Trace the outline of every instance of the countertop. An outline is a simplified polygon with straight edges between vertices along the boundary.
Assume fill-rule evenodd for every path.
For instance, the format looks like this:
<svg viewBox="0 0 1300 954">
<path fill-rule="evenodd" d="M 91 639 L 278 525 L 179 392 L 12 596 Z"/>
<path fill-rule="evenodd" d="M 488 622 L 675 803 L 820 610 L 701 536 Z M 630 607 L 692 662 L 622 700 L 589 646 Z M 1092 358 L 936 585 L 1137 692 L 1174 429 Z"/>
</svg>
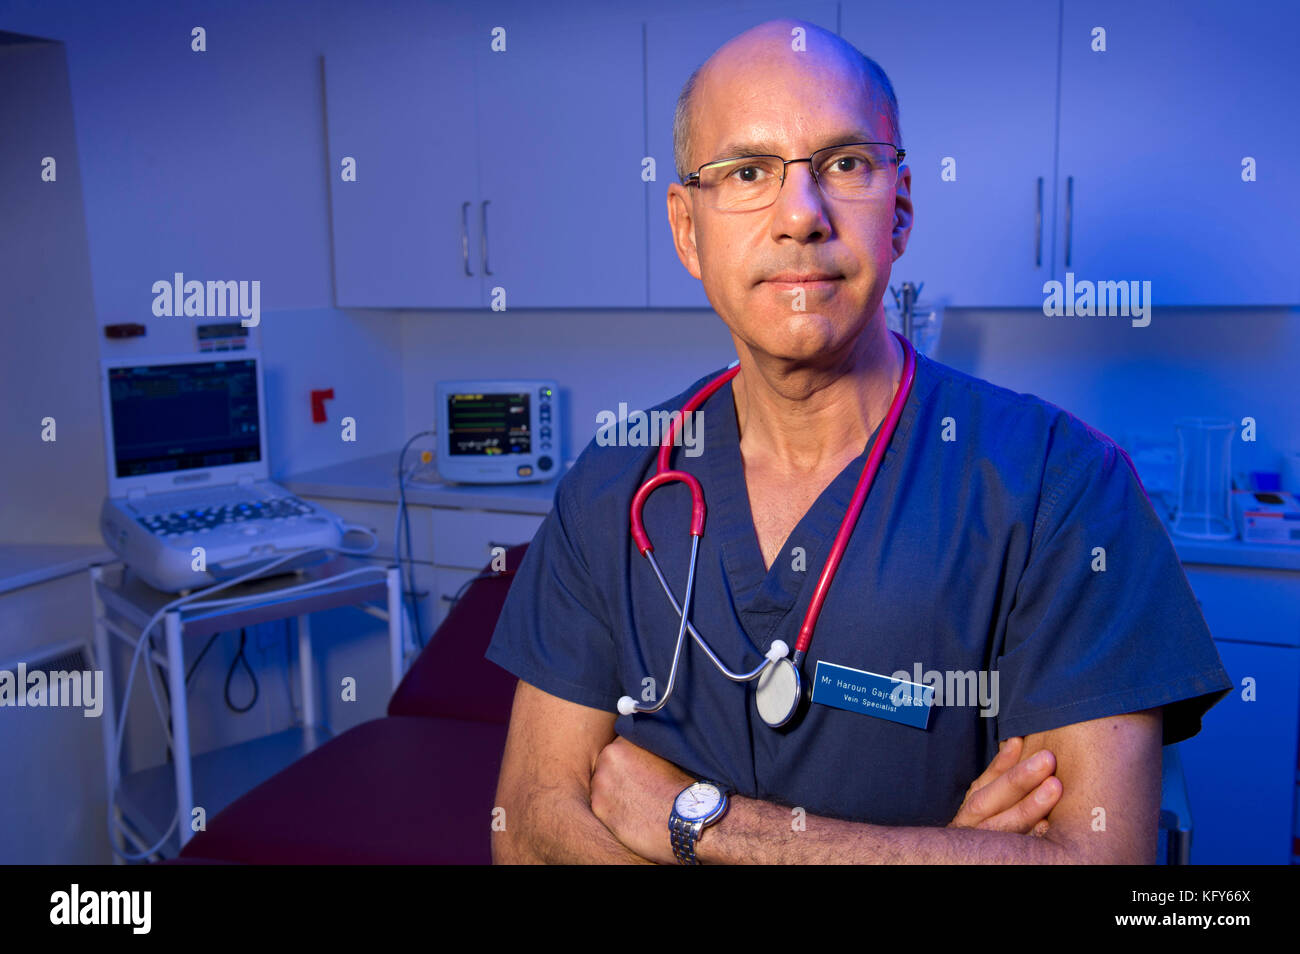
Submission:
<svg viewBox="0 0 1300 954">
<path fill-rule="evenodd" d="M 396 504 L 398 497 L 396 479 L 397 451 L 276 478 L 277 482 L 298 495 Z M 407 501 L 416 505 L 462 509 L 483 509 L 545 516 L 551 508 L 558 478 L 542 483 L 490 486 L 444 484 L 417 477 L 407 481 Z M 92 564 L 114 562 L 117 556 L 104 546 L 90 544 L 0 543 L 0 594 L 86 570 Z M 1261 569 L 1300 571 L 1300 547 L 1243 543 L 1239 541 L 1195 541 L 1170 535 L 1182 563 Z"/>
<path fill-rule="evenodd" d="M 74 573 L 82 572 L 94 563 L 108 563 L 117 560 L 116 555 L 104 545 L 78 544 L 0 543 L 0 594 Z"/>
<path fill-rule="evenodd" d="M 396 481 L 397 451 L 280 478 L 279 482 L 295 493 L 310 496 L 396 503 L 398 498 Z M 496 486 L 479 486 L 444 484 L 414 479 L 407 483 L 407 501 L 414 504 L 441 507 L 500 510 L 544 515 L 550 510 L 558 478 L 545 483 Z M 1183 563 L 1300 571 L 1300 547 L 1244 543 L 1239 540 L 1223 541 L 1200 541 L 1181 538 L 1170 533 L 1176 551 Z"/>
<path fill-rule="evenodd" d="M 300 496 L 369 501 L 379 503 L 398 503 L 397 472 L 398 452 L 394 451 L 277 478 L 276 482 Z M 546 482 L 503 485 L 460 485 L 429 481 L 418 476 L 407 479 L 405 496 L 409 504 L 451 508 L 495 510 L 543 515 L 550 511 L 559 477 Z"/>
</svg>

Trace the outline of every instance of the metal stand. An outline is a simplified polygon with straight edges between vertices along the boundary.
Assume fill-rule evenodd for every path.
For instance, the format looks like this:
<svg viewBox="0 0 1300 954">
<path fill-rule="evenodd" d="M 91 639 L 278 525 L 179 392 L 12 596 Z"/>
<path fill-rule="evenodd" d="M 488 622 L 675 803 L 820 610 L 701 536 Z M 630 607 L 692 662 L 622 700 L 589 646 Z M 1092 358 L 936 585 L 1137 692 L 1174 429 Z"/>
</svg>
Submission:
<svg viewBox="0 0 1300 954">
<path fill-rule="evenodd" d="M 341 556 L 324 564 L 284 576 L 255 580 L 214 593 L 211 601 L 255 597 L 239 605 L 203 606 L 204 600 L 166 612 L 161 619 L 166 655 L 145 648 L 143 666 L 164 665 L 168 677 L 174 765 L 146 769 L 122 779 L 115 812 L 121 837 L 110 830 L 109 839 L 120 851 L 142 851 L 165 833 L 171 804 L 179 813 L 179 843 L 182 848 L 193 835 L 196 768 L 207 785 L 204 808 L 213 814 L 243 791 L 216 793 L 219 783 L 242 774 L 248 779 L 250 765 L 277 771 L 329 738 L 328 729 L 317 725 L 313 687 L 310 613 L 351 605 L 388 622 L 392 684 L 395 690 L 414 651 L 407 640 L 401 607 L 402 594 L 399 570 Z M 297 616 L 302 705 L 301 727 L 193 757 L 190 747 L 183 638 L 200 636 Z M 135 652 L 150 618 L 176 596 L 156 591 L 116 564 L 119 571 L 106 573 L 103 564 L 90 567 L 96 660 L 104 672 L 106 688 L 101 720 L 109 791 L 119 784 L 120 764 L 113 758 L 117 715 L 109 636 L 119 637 Z M 348 570 L 374 566 L 375 572 L 327 582 Z M 283 593 L 286 589 L 312 581 L 323 581 L 305 592 Z M 365 604 L 381 599 L 384 609 Z M 115 864 L 125 862 L 114 852 Z"/>
</svg>

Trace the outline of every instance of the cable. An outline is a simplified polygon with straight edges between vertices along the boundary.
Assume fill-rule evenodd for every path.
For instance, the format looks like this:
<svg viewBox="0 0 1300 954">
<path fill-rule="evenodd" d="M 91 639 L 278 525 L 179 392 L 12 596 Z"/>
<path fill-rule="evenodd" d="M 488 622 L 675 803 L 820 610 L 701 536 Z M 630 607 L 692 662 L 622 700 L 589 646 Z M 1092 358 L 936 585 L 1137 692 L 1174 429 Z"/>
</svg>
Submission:
<svg viewBox="0 0 1300 954">
<path fill-rule="evenodd" d="M 286 664 L 284 671 L 285 686 L 292 723 L 296 725 L 301 723 L 301 717 L 297 703 L 294 697 L 292 673 L 293 669 L 293 662 L 291 620 L 287 617 L 282 620 L 284 635 L 284 645 Z"/>
<path fill-rule="evenodd" d="M 475 582 L 485 579 L 497 578 L 502 576 L 513 575 L 513 571 L 505 571 L 501 573 L 492 572 L 480 573 L 468 579 L 461 585 L 453 596 L 448 598 L 449 606 L 449 612 L 456 604 L 462 596 L 466 589 Z"/>
<path fill-rule="evenodd" d="M 202 660 L 219 635 L 221 633 L 214 633 L 210 638 L 194 661 L 186 675 L 186 685 L 188 686 L 195 671 Z"/>
<path fill-rule="evenodd" d="M 423 649 L 425 644 L 420 627 L 413 572 L 414 554 L 411 540 L 409 514 L 407 510 L 404 488 L 406 479 L 405 456 L 412 444 L 421 437 L 436 436 L 436 431 L 426 430 L 413 435 L 405 444 L 399 454 L 398 468 L 399 500 L 394 531 L 395 545 L 395 558 L 400 573 L 404 572 L 401 552 L 404 527 L 408 558 L 403 588 L 403 605 L 406 609 L 416 643 L 419 648 Z"/>
<path fill-rule="evenodd" d="M 401 535 L 404 531 L 407 553 L 407 560 L 404 584 L 403 604 L 407 611 L 416 645 L 422 649 L 425 644 L 420 625 L 414 583 L 414 552 L 411 538 L 409 512 L 406 506 L 404 487 L 407 474 L 405 467 L 405 456 L 412 443 L 424 436 L 434 436 L 435 432 L 430 430 L 417 433 L 408 440 L 400 452 L 398 466 L 399 498 L 397 517 L 398 523 L 395 529 L 395 539 L 397 563 L 400 574 L 403 570 L 401 554 Z"/>
<path fill-rule="evenodd" d="M 164 727 L 165 745 L 165 759 L 171 762 L 174 743 L 172 736 L 172 723 L 170 713 L 170 693 L 161 663 L 154 660 L 154 670 L 146 667 L 146 674 L 152 700 L 161 723 Z M 332 549 L 339 553 L 352 556 L 366 556 L 378 549 L 379 539 L 376 533 L 367 527 L 336 520 L 336 525 L 343 536 L 350 532 L 364 533 L 370 537 L 371 543 L 363 548 L 349 548 L 340 546 Z M 317 551 L 326 553 L 325 548 L 308 548 L 292 551 L 290 555 L 298 556 Z M 161 680 L 162 691 L 166 701 L 166 707 L 159 698 L 158 685 L 154 680 L 155 669 Z M 257 572 L 261 572 L 278 562 L 282 562 L 286 557 L 282 557 L 260 567 Z M 200 654 L 199 659 L 207 652 L 218 634 L 214 634 Z M 148 638 L 151 655 L 156 652 L 151 634 Z M 236 712 L 246 711 L 230 705 L 228 695 L 226 704 Z M 187 687 L 193 669 L 186 676 Z M 256 700 L 256 680 L 254 675 L 255 690 L 254 703 Z M 245 666 L 251 670 L 245 656 Z M 224 601 L 228 603 L 243 601 L 242 600 Z M 238 662 L 238 654 L 231 668 Z M 409 546 L 409 528 L 408 524 L 408 550 Z"/>
<path fill-rule="evenodd" d="M 161 663 L 155 661 L 155 665 L 161 680 L 161 686 L 166 699 L 168 712 L 166 720 L 167 730 L 166 761 L 171 762 L 173 758 L 171 742 L 172 734 L 172 724 L 170 711 L 171 705 L 170 691 L 162 670 Z M 214 632 L 187 672 L 185 680 L 187 688 L 197 667 L 220 634 Z"/>
<path fill-rule="evenodd" d="M 156 712 L 161 720 L 166 723 L 165 737 L 169 750 L 172 743 L 169 718 L 165 718 L 163 705 L 159 698 L 157 685 L 154 680 L 154 670 L 146 666 L 146 675 L 151 697 L 153 701 Z M 151 656 L 156 652 L 151 636 L 149 640 L 149 648 Z M 168 694 L 168 709 L 170 706 L 170 698 Z M 160 676 L 162 673 L 160 665 L 158 669 Z M 163 684 L 166 693 L 165 678 Z"/>
<path fill-rule="evenodd" d="M 245 628 L 241 628 L 239 646 L 227 676 L 224 689 L 224 696 L 227 707 L 238 714 L 242 714 L 251 710 L 256 703 L 259 696 L 259 686 L 255 673 L 248 661 L 245 652 L 247 638 Z M 253 697 L 246 707 L 238 707 L 231 701 L 230 687 L 238 665 L 241 659 L 253 685 Z"/>
<path fill-rule="evenodd" d="M 460 599 L 467 588 L 477 581 L 488 579 L 508 578 L 515 575 L 516 570 L 505 570 L 500 572 L 494 571 L 482 572 L 466 580 L 457 590 L 454 595 L 448 598 L 449 607 L 448 612 L 452 610 Z"/>
<path fill-rule="evenodd" d="M 145 647 L 151 645 L 151 633 L 167 612 L 182 606 L 214 605 L 211 600 L 206 604 L 197 603 L 198 598 L 240 584 L 263 574 L 271 568 L 319 548 L 308 548 L 301 551 L 294 551 L 242 575 L 216 583 L 202 590 L 176 598 L 160 607 L 141 631 L 130 664 L 114 738 L 112 763 L 116 777 L 120 772 L 120 758 L 125 731 L 125 721 L 137 670 Z M 166 830 L 158 841 L 141 852 L 124 851 L 115 844 L 112 834 L 115 829 L 125 831 L 116 818 L 117 790 L 120 784 L 120 778 L 115 777 L 107 792 L 107 818 L 110 847 L 114 854 L 128 861 L 142 860 L 156 854 L 169 839 L 179 823 L 179 806 Z M 370 572 L 386 572 L 384 567 L 368 566 L 275 591 L 277 595 L 284 595 L 334 583 L 341 579 Z M 223 604 L 253 602 L 265 599 L 267 595 L 259 593 L 219 602 Z M 146 675 L 151 670 L 145 665 Z"/>
</svg>

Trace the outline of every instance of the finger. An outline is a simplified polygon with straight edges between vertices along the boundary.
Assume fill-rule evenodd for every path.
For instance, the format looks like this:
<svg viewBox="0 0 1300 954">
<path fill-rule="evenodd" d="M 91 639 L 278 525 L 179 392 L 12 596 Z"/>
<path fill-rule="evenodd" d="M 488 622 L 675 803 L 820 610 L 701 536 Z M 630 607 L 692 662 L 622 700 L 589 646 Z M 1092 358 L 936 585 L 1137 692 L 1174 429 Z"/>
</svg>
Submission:
<svg viewBox="0 0 1300 954">
<path fill-rule="evenodd" d="M 1036 837 L 1040 837 L 1044 836 L 1050 827 L 1050 824 L 1045 818 L 1036 825 L 1030 834 Z"/>
<path fill-rule="evenodd" d="M 953 823 L 960 827 L 979 827 L 981 822 L 1011 809 L 1032 792 L 1042 782 L 1053 775 L 1056 762 L 1053 754 L 1048 750 L 1041 750 L 1032 757 L 1017 764 L 981 788 L 970 793 Z"/>
<path fill-rule="evenodd" d="M 1023 743 L 1023 737 L 1010 737 L 1002 742 L 996 755 L 985 770 L 971 785 L 968 791 L 974 791 L 984 787 L 1000 775 L 1012 767 L 1018 762 Z"/>
<path fill-rule="evenodd" d="M 973 827 L 980 829 L 1026 834 L 1041 834 L 1047 831 L 1046 817 L 1059 801 L 1064 786 L 1054 776 L 1045 780 L 1029 795 L 1018 802 L 1010 809 L 989 818 Z"/>
</svg>

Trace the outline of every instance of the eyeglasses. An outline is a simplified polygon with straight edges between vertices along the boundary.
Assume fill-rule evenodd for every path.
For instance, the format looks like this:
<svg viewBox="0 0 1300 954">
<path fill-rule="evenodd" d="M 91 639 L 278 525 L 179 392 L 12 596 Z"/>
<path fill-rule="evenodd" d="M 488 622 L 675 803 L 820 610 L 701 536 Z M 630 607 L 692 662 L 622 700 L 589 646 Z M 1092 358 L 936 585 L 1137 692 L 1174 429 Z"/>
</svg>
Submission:
<svg viewBox="0 0 1300 954">
<path fill-rule="evenodd" d="M 893 183 L 891 171 L 902 163 L 906 151 L 889 143 L 868 143 L 838 145 L 824 148 L 805 159 L 784 159 L 778 156 L 744 156 L 707 163 L 684 179 L 684 186 L 697 186 L 706 202 L 716 211 L 731 212 L 755 211 L 774 205 L 784 182 L 789 163 L 809 162 L 814 181 L 829 200 L 860 201 L 877 197 Z"/>
</svg>

